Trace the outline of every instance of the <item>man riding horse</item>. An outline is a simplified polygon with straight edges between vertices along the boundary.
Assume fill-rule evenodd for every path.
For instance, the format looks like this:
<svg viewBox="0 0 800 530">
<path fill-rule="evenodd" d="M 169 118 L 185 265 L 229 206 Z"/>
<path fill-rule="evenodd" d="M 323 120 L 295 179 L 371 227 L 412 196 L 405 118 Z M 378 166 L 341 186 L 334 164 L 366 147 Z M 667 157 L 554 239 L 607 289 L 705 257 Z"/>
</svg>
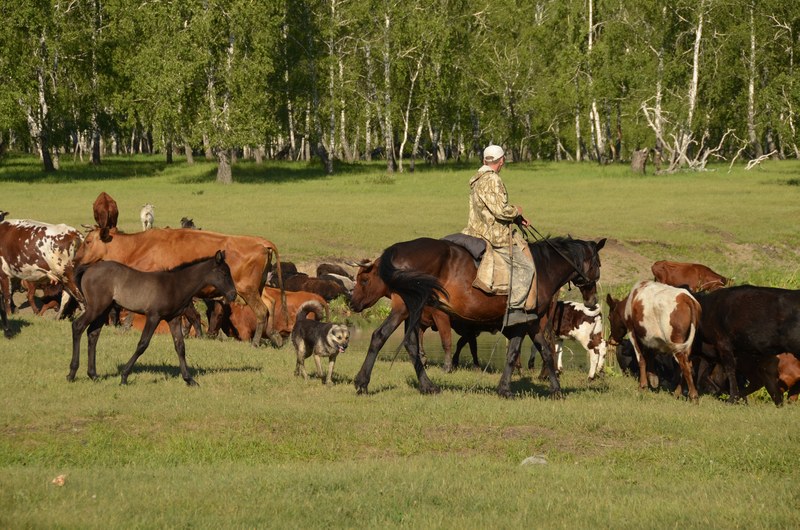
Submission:
<svg viewBox="0 0 800 530">
<path fill-rule="evenodd" d="M 531 311 L 536 308 L 536 293 L 531 288 L 535 273 L 534 262 L 528 245 L 514 223 L 528 226 L 528 221 L 523 216 L 521 207 L 509 204 L 507 190 L 499 174 L 505 162 L 505 153 L 499 145 L 488 145 L 483 152 L 483 165 L 470 180 L 470 204 L 468 225 L 461 233 L 486 240 L 487 250 L 478 273 L 474 286 L 490 294 L 508 294 L 508 312 L 504 321 L 505 327 L 526 323 L 537 319 L 536 313 Z"/>
</svg>

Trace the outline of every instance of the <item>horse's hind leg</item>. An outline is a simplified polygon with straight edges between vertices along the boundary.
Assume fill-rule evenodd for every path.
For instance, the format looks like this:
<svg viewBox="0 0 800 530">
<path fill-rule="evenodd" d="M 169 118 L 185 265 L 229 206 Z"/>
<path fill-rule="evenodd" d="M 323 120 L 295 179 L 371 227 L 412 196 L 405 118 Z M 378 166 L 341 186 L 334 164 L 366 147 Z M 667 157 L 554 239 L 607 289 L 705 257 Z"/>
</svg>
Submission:
<svg viewBox="0 0 800 530">
<path fill-rule="evenodd" d="M 409 338 L 406 342 L 405 346 L 412 360 L 419 382 L 419 389 L 420 393 L 427 394 L 436 393 L 440 392 L 440 388 L 431 381 L 428 377 L 423 363 L 419 354 L 419 328 L 411 330 Z"/>
<path fill-rule="evenodd" d="M 135 363 L 147 348 L 157 326 L 160 320 L 156 317 L 152 317 L 148 316 L 141 336 L 135 352 L 128 362 L 123 368 L 121 374 L 121 385 L 127 385 L 127 379 Z"/>
<path fill-rule="evenodd" d="M 178 359 L 181 373 L 184 380 L 189 386 L 198 386 L 198 384 L 191 376 L 189 372 L 185 357 L 185 342 L 183 334 L 182 319 L 182 315 L 181 315 L 169 321 L 169 325 Z"/>
</svg>

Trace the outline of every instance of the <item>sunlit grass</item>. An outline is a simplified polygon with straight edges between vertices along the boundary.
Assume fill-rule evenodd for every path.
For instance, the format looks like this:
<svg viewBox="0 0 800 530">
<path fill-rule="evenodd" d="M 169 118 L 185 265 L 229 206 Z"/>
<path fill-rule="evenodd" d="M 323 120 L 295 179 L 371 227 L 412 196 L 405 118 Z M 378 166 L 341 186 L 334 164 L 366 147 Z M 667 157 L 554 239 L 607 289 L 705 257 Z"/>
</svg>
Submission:
<svg viewBox="0 0 800 530">
<path fill-rule="evenodd" d="M 13 314 L 14 339 L 0 339 L 0 525 L 4 528 L 320 527 L 515 528 L 526 526 L 637 528 L 798 527 L 796 462 L 798 406 L 776 408 L 768 399 L 751 399 L 749 405 L 731 406 L 705 395 L 697 406 L 663 392 L 640 393 L 634 380 L 613 370 L 599 380 L 588 382 L 582 350 L 570 357 L 562 379 L 566 401 L 547 400 L 548 385 L 526 371 L 511 380 L 516 399 L 497 398 L 497 368 L 442 373 L 437 335 L 424 336 L 432 363 L 428 374 L 444 391 L 436 396 L 421 396 L 406 353 L 387 345 L 374 366 L 369 396 L 357 396 L 352 382 L 364 359 L 375 322 L 387 314 L 383 303 L 366 315 L 352 315 L 341 301 L 331 304 L 335 317 L 355 328 L 353 345 L 337 360 L 333 387 L 295 377 L 292 347 L 256 349 L 232 340 L 187 340 L 187 360 L 200 388 L 188 388 L 180 378 L 170 337 L 156 336 L 123 388 L 118 373 L 135 349 L 139 333 L 104 328 L 98 346 L 98 382 L 86 378 L 86 338 L 76 382 L 65 382 L 71 353 L 70 323 Z M 451 166 L 388 176 L 382 163 L 345 167 L 329 177 L 318 166 L 276 163 L 235 165 L 233 186 L 218 186 L 211 163 L 167 165 L 153 157 L 106 160 L 99 169 L 78 163 L 55 176 L 41 175 L 33 158 L 0 160 L 0 208 L 13 216 L 79 225 L 92 222 L 91 202 L 103 190 L 119 202 L 121 228 L 139 231 L 138 209 L 147 201 L 156 205 L 156 225 L 176 226 L 185 215 L 205 230 L 264 236 L 277 243 L 283 258 L 297 262 L 373 258 L 390 243 L 422 236 L 436 237 L 460 230 L 466 221 L 468 184 L 473 165 Z M 791 183 L 800 168 L 796 162 L 766 163 L 752 172 L 720 166 L 707 173 L 636 177 L 626 167 L 565 164 L 510 165 L 504 173 L 512 202 L 520 203 L 540 233 L 588 238 L 609 237 L 646 260 L 671 259 L 698 261 L 750 283 L 800 288 L 800 187 Z M 618 297 L 636 277 L 619 274 L 602 288 Z M 604 255 L 604 269 L 626 270 L 613 254 Z M 500 339 L 491 364 L 500 365 L 506 344 Z M 547 464 L 519 466 L 529 455 L 542 457 Z M 64 487 L 50 483 L 58 475 L 66 475 Z"/>
</svg>

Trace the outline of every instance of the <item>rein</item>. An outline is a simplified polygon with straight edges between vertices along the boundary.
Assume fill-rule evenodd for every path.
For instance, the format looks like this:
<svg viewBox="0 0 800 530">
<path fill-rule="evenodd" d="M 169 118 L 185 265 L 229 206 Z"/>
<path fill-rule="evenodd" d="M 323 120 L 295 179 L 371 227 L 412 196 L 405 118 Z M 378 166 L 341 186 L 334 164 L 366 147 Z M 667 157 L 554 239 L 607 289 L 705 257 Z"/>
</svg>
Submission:
<svg viewBox="0 0 800 530">
<path fill-rule="evenodd" d="M 549 239 L 543 236 L 536 228 L 531 225 L 527 227 L 517 224 L 522 229 L 523 233 L 537 241 L 541 240 L 545 242 L 569 264 L 581 278 L 583 283 L 571 282 L 580 288 L 593 282 L 584 274 L 582 270 L 575 265 L 564 253 L 549 241 Z M 536 237 L 537 234 L 539 238 Z"/>
</svg>

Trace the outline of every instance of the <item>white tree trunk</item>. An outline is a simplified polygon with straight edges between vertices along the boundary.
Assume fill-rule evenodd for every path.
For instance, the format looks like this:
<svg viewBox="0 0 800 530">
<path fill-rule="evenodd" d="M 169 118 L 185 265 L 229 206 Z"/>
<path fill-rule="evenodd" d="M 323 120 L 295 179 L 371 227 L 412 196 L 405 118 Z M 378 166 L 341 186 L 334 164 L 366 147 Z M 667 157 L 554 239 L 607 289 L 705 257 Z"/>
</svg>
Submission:
<svg viewBox="0 0 800 530">
<path fill-rule="evenodd" d="M 750 50 L 748 62 L 748 110 L 747 117 L 748 139 L 753 150 L 754 158 L 759 158 L 763 153 L 756 131 L 755 116 L 755 98 L 756 64 L 756 40 L 755 31 L 754 8 L 751 3 L 750 10 Z"/>
<path fill-rule="evenodd" d="M 393 137 L 391 105 L 392 100 L 391 91 L 391 52 L 390 39 L 391 17 L 387 7 L 387 11 L 384 15 L 384 46 L 383 50 L 384 78 L 384 145 L 387 162 L 387 172 L 392 173 L 395 171 L 395 158 L 393 146 Z"/>
<path fill-rule="evenodd" d="M 410 125 L 410 112 L 412 104 L 414 91 L 416 80 L 420 72 L 424 55 L 421 55 L 418 59 L 415 70 L 411 75 L 406 107 L 402 117 L 404 126 L 399 149 L 398 158 L 398 169 L 401 174 L 404 170 L 403 165 L 403 157 L 404 149 L 408 139 L 408 133 Z"/>
</svg>

